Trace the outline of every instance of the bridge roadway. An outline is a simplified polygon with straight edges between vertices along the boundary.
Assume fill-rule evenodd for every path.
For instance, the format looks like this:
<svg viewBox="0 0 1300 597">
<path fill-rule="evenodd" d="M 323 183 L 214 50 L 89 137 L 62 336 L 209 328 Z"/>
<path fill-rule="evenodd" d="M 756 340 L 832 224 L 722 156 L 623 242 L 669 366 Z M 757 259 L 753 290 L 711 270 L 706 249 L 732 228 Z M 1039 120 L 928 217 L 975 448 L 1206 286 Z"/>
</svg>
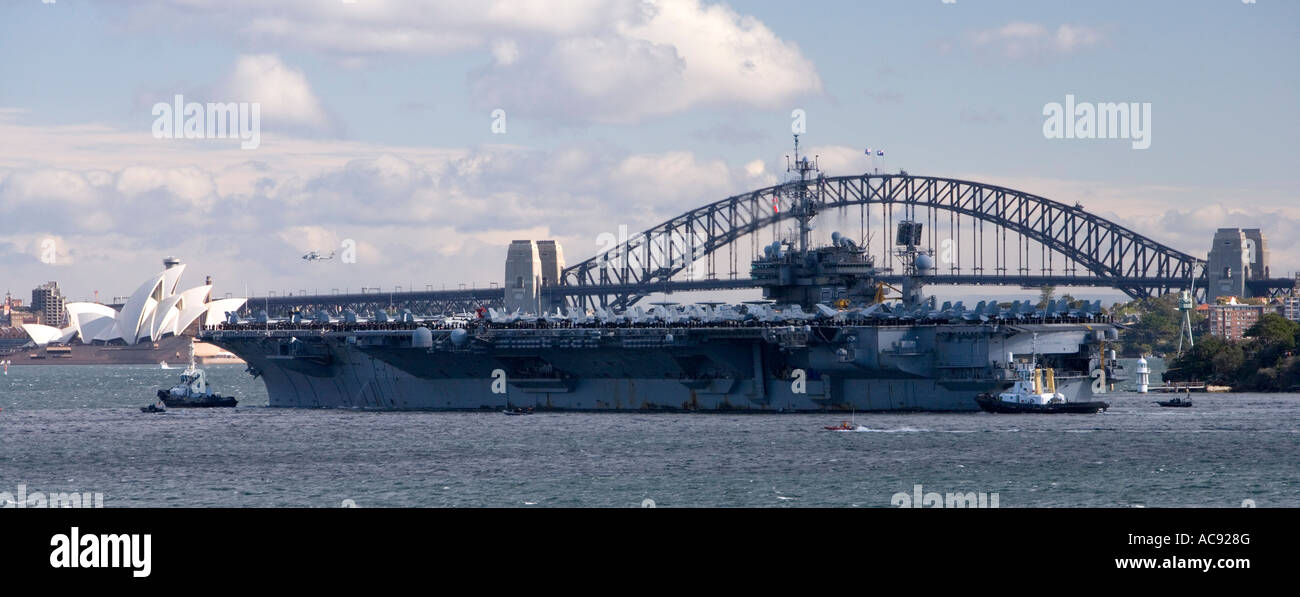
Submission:
<svg viewBox="0 0 1300 597">
<path fill-rule="evenodd" d="M 410 308 L 417 313 L 442 313 L 467 311 L 479 306 L 501 308 L 504 298 L 504 288 L 494 287 L 446 290 L 293 295 L 252 297 L 246 305 L 244 312 L 266 310 L 274 316 L 292 309 L 351 308 L 360 311 L 391 307 Z M 1187 280 L 1149 277 L 1128 278 L 1064 275 L 1020 275 L 939 274 L 925 277 L 926 284 L 931 286 L 978 285 L 1037 287 L 1046 285 L 1072 287 L 1118 287 L 1124 285 L 1176 288 L 1189 286 Z M 722 279 L 676 280 L 645 283 L 594 285 L 564 285 L 543 287 L 543 295 L 551 297 L 602 296 L 633 294 L 644 296 L 654 293 L 737 290 L 758 287 L 750 278 Z M 1296 280 L 1289 278 L 1277 278 L 1250 282 L 1259 296 L 1268 296 L 1270 291 L 1292 288 Z M 904 275 L 884 274 L 876 279 L 898 287 L 903 281 Z M 1196 287 L 1205 288 L 1203 278 L 1196 281 Z"/>
</svg>

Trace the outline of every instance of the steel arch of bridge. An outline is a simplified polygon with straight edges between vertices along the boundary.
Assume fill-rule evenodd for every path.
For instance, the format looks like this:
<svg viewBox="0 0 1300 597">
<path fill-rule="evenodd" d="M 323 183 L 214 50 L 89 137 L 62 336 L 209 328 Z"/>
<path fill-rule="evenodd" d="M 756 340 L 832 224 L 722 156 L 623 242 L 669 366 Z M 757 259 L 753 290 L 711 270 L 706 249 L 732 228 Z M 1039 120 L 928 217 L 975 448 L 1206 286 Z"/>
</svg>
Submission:
<svg viewBox="0 0 1300 597">
<path fill-rule="evenodd" d="M 645 285 L 649 291 L 598 297 L 605 306 L 627 307 L 652 291 L 653 284 L 665 282 L 694 262 L 746 235 L 795 215 L 793 202 L 799 185 L 807 184 L 817 211 L 851 206 L 876 204 L 908 206 L 944 210 L 985 221 L 1018 233 L 1075 262 L 1092 273 L 1099 285 L 1114 285 L 1134 299 L 1177 288 L 1192 288 L 1205 262 L 1082 209 L 1006 187 L 956 179 L 898 174 L 866 174 L 789 182 L 737 195 L 686 212 L 633 236 L 597 256 L 565 268 L 561 282 L 568 286 L 612 284 Z M 1161 280 L 1161 284 L 1141 286 L 1111 281 L 1123 278 Z M 685 240 L 682 244 L 665 243 L 660 240 L 676 236 Z"/>
</svg>

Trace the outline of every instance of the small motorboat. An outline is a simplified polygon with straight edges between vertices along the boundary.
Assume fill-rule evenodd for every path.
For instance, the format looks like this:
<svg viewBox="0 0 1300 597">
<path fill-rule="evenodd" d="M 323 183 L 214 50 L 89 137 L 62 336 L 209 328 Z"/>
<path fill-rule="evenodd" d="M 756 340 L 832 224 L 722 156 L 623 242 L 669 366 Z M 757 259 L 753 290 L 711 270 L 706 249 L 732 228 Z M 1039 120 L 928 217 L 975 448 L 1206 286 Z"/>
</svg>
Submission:
<svg viewBox="0 0 1300 597">
<path fill-rule="evenodd" d="M 830 431 L 857 431 L 864 428 L 863 426 L 847 421 L 841 421 L 840 424 L 833 426 L 825 426 L 824 429 Z"/>
<path fill-rule="evenodd" d="M 1179 397 L 1175 397 L 1166 401 L 1156 401 L 1157 404 L 1162 407 L 1192 407 L 1193 403 L 1190 398 L 1186 399 Z"/>
<path fill-rule="evenodd" d="M 140 411 L 144 413 L 161 413 L 166 412 L 166 408 L 163 402 L 160 400 L 153 404 L 140 408 Z"/>
<path fill-rule="evenodd" d="M 512 416 L 529 415 L 534 413 L 534 407 L 508 407 L 506 410 L 502 411 L 504 414 Z"/>
</svg>

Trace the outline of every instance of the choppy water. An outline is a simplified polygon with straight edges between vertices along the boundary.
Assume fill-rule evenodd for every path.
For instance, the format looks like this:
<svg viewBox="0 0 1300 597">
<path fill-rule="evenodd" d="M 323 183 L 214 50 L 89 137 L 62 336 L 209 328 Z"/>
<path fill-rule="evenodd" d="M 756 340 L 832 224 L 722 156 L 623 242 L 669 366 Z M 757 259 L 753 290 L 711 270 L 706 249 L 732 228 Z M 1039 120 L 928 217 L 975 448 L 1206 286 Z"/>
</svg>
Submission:
<svg viewBox="0 0 1300 597">
<path fill-rule="evenodd" d="M 555 414 L 509 417 L 496 413 L 396 413 L 266 408 L 265 389 L 236 365 L 207 366 L 214 388 L 241 398 L 238 409 L 174 410 L 162 415 L 138 413 L 158 388 L 172 385 L 180 371 L 149 367 L 49 366 L 12 367 L 0 382 L 0 492 L 16 493 L 20 483 L 30 492 L 101 492 L 107 506 L 338 506 L 348 499 L 360 506 L 638 506 L 648 498 L 660 506 L 889 506 L 894 493 L 914 491 L 998 493 L 1001 507 L 1068 506 L 1238 506 L 1248 498 L 1260 506 L 1300 506 L 1299 395 L 1197 394 L 1193 409 L 1161 409 L 1153 403 L 1155 396 L 1111 395 L 1112 410 L 1096 415 L 868 414 L 856 418 L 869 432 L 835 433 L 821 430 L 843 418 L 833 415 Z"/>
</svg>

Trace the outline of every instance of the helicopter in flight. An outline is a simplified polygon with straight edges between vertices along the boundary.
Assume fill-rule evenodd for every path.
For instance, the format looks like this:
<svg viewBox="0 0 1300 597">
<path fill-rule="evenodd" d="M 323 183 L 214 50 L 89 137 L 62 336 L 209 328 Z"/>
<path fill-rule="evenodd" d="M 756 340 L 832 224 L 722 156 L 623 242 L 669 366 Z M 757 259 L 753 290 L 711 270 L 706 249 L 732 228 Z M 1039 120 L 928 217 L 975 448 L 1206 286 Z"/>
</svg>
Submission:
<svg viewBox="0 0 1300 597">
<path fill-rule="evenodd" d="M 336 252 L 332 250 L 327 256 L 322 256 L 319 251 L 312 250 L 302 256 L 302 261 L 310 263 L 333 259 Z"/>
</svg>

